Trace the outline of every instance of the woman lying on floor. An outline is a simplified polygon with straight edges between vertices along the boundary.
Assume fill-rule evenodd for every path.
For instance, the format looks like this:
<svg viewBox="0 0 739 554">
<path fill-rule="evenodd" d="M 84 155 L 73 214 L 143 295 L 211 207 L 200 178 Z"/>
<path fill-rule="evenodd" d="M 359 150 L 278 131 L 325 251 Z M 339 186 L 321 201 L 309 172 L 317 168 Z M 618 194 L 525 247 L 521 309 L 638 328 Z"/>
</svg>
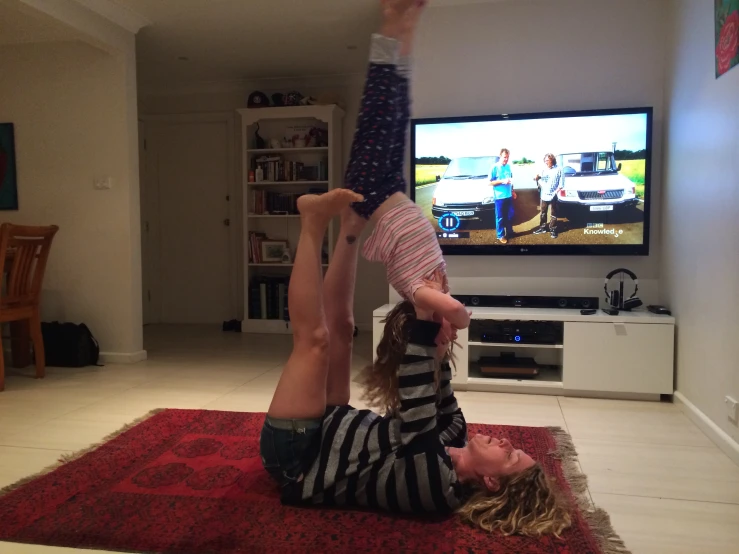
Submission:
<svg viewBox="0 0 739 554">
<path fill-rule="evenodd" d="M 379 352 L 385 352 L 379 371 L 393 370 L 385 388 L 391 414 L 383 417 L 369 410 L 360 410 L 349 407 L 353 325 L 353 306 L 358 244 L 345 238 L 357 235 L 357 224 L 348 205 L 362 197 L 344 188 L 319 196 L 303 196 L 299 200 L 302 227 L 289 289 L 289 308 L 294 337 L 293 350 L 279 381 L 262 431 L 260 449 L 265 469 L 280 483 L 283 503 L 301 505 L 359 506 L 396 512 L 449 514 L 457 511 L 463 518 L 484 529 L 509 534 L 559 534 L 570 525 L 570 516 L 540 466 L 524 452 L 514 449 L 508 441 L 478 435 L 466 442 L 466 425 L 451 388 L 448 360 L 449 342 L 435 343 L 442 325 L 431 320 L 432 314 L 414 310 L 408 302 L 401 304 L 388 319 Z M 342 217 L 340 236 L 325 280 L 322 275 L 321 249 L 330 219 L 340 213 Z"/>
</svg>

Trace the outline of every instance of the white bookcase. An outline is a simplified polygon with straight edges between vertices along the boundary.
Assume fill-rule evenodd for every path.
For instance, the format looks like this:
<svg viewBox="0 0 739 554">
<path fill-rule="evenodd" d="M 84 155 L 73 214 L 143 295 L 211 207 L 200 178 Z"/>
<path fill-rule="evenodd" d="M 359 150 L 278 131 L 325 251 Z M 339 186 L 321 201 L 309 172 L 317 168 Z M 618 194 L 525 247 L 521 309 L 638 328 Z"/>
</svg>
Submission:
<svg viewBox="0 0 739 554">
<path fill-rule="evenodd" d="M 344 113 L 337 105 L 262 108 L 237 110 L 241 120 L 243 198 L 244 276 L 244 319 L 241 330 L 246 333 L 291 333 L 290 326 L 279 311 L 285 300 L 279 302 L 276 312 L 273 297 L 271 314 L 263 314 L 261 308 L 265 298 L 260 291 L 258 299 L 252 283 L 263 277 L 289 277 L 292 270 L 292 263 L 255 262 L 250 256 L 250 238 L 252 232 L 265 234 L 269 240 L 287 241 L 293 260 L 300 231 L 300 217 L 295 213 L 272 213 L 268 210 L 259 210 L 255 204 L 257 195 L 297 195 L 315 191 L 326 191 L 342 186 L 342 129 Z M 261 182 L 250 181 L 250 173 L 255 170 L 257 159 L 266 158 L 279 158 L 284 168 L 289 163 L 300 163 L 307 167 L 320 167 L 324 174 L 303 179 L 283 174 L 279 178 L 266 174 Z M 326 133 L 327 145 L 287 145 L 283 143 L 288 127 L 316 127 Z M 336 221 L 330 227 L 324 249 L 326 256 L 324 266 L 328 265 L 334 249 Z M 266 142 L 266 148 L 257 148 L 255 134 L 256 130 Z M 273 139 L 280 142 L 279 147 L 271 148 Z"/>
<path fill-rule="evenodd" d="M 499 344 L 470 340 L 469 329 L 460 330 L 457 341 L 459 348 L 455 348 L 456 368 L 452 381 L 455 389 L 476 391 L 657 400 L 663 395 L 671 395 L 674 391 L 674 346 L 675 320 L 672 316 L 656 315 L 646 311 L 624 312 L 617 316 L 610 316 L 600 311 L 592 315 L 582 315 L 578 310 L 516 308 L 477 308 L 471 308 L 473 321 L 539 321 L 562 322 L 564 331 L 562 343 L 549 345 L 512 343 Z M 512 352 L 531 358 L 550 367 L 533 379 L 495 378 L 481 375 L 475 369 L 480 356 L 499 356 L 501 352 Z M 373 312 L 373 352 L 375 352 L 384 328 L 383 319 L 394 306 L 386 304 Z"/>
</svg>

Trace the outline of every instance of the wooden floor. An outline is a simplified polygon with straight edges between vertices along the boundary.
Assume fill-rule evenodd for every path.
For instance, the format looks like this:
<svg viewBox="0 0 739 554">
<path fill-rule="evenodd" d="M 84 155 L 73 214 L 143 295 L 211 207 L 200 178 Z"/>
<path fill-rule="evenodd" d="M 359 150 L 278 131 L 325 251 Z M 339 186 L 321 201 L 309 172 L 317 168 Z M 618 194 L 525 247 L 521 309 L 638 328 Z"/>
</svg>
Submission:
<svg viewBox="0 0 739 554">
<path fill-rule="evenodd" d="M 467 392 L 458 392 L 458 399 L 469 422 L 538 426 L 559 425 L 570 432 L 578 449 L 582 469 L 588 475 L 592 500 L 610 513 L 616 530 L 634 553 L 739 553 L 739 469 L 672 404 Z M 0 488 L 53 464 L 61 454 L 82 449 L 155 408 L 200 408 L 235 411 L 266 411 L 290 347 L 290 337 L 225 333 L 201 327 L 162 327 L 147 328 L 146 339 L 149 361 L 137 365 L 79 369 L 49 369 L 46 380 L 31 380 L 31 370 L 20 372 L 10 369 L 5 392 L 0 393 Z M 0 543 L 0 554 L 64 552 L 70 549 Z M 358 371 L 370 358 L 370 337 L 365 333 L 358 338 L 353 370 Z M 359 389 L 353 384 L 352 403 L 359 408 Z"/>
</svg>

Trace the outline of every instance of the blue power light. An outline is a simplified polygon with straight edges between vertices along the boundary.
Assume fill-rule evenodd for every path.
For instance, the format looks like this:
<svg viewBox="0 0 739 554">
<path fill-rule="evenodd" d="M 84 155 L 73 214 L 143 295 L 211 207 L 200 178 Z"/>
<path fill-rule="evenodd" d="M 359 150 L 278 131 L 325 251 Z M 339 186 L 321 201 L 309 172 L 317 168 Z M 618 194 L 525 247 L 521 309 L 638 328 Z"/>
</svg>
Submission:
<svg viewBox="0 0 739 554">
<path fill-rule="evenodd" d="M 521 340 L 521 336 L 515 336 L 514 338 L 515 342 L 520 342 Z"/>
</svg>

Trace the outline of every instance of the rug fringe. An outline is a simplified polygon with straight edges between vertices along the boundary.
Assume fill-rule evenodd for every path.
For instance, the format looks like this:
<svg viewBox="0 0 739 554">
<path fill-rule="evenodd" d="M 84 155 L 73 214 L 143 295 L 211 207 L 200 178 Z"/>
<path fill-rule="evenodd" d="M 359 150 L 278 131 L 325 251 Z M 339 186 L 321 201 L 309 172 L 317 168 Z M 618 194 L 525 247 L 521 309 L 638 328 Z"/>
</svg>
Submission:
<svg viewBox="0 0 739 554">
<path fill-rule="evenodd" d="M 555 457 L 560 460 L 565 477 L 570 486 L 579 509 L 599 543 L 602 554 L 631 554 L 624 542 L 613 529 L 610 517 L 606 511 L 595 506 L 592 501 L 588 490 L 587 477 L 581 470 L 577 460 L 578 455 L 571 437 L 567 432 L 560 427 L 548 427 L 555 440 L 556 448 L 550 453 Z"/>
<path fill-rule="evenodd" d="M 129 423 L 105 437 L 100 441 L 86 448 L 76 452 L 62 455 L 57 462 L 43 469 L 39 472 L 33 475 L 24 478 L 12 484 L 0 489 L 0 498 L 31 482 L 52 472 L 64 465 L 74 461 L 91 452 L 136 426 L 154 416 L 166 410 L 164 409 L 155 409 Z"/>
</svg>

